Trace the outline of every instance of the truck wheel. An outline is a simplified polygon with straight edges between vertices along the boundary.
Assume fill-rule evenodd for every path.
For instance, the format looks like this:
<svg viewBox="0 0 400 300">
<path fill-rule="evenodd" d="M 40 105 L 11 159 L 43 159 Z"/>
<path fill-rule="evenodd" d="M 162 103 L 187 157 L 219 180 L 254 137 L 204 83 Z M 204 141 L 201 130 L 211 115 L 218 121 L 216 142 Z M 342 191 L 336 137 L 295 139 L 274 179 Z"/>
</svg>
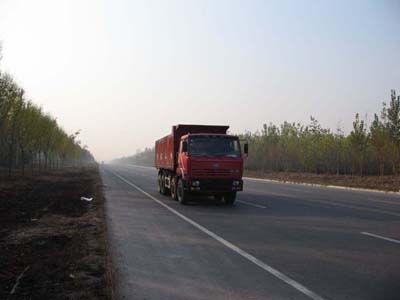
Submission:
<svg viewBox="0 0 400 300">
<path fill-rule="evenodd" d="M 180 203 L 181 204 L 183 205 L 187 203 L 188 201 L 188 194 L 184 189 L 183 181 L 182 179 L 178 179 L 177 190 L 177 198 Z"/>
<path fill-rule="evenodd" d="M 171 190 L 170 188 L 171 194 L 171 198 L 176 201 L 177 199 L 177 189 L 176 180 L 174 176 L 171 181 Z"/>
<path fill-rule="evenodd" d="M 224 199 L 226 204 L 229 205 L 233 205 L 235 201 L 236 197 L 236 192 L 231 192 L 226 194 L 225 193 Z"/>
<path fill-rule="evenodd" d="M 167 193 L 165 186 L 165 179 L 164 175 L 161 175 L 161 183 L 160 190 L 162 195 L 166 195 Z"/>
<path fill-rule="evenodd" d="M 162 193 L 162 178 L 161 174 L 158 174 L 158 190 L 161 195 Z"/>
</svg>

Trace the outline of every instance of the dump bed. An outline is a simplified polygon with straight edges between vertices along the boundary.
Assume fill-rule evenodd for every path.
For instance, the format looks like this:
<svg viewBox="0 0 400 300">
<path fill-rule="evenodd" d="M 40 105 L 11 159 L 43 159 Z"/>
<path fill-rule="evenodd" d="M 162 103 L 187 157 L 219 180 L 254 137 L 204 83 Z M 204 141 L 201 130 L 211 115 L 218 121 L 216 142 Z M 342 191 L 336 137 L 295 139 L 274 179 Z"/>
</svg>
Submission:
<svg viewBox="0 0 400 300">
<path fill-rule="evenodd" d="M 218 125 L 200 125 L 178 124 L 180 125 L 172 126 L 172 133 L 156 141 L 155 146 L 155 167 L 159 169 L 167 169 L 173 171 L 176 169 L 177 165 L 176 161 L 177 157 L 176 153 L 178 152 L 179 148 L 179 142 L 182 136 L 190 133 L 219 134 L 225 134 L 230 126 Z"/>
</svg>

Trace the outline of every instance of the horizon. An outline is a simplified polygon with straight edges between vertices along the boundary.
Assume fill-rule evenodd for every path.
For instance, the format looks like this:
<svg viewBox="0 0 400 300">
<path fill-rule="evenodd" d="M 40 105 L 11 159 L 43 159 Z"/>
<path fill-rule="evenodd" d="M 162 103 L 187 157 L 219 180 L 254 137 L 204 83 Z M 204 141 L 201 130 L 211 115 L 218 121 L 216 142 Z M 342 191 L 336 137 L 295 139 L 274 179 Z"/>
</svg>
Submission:
<svg viewBox="0 0 400 300">
<path fill-rule="evenodd" d="M 0 69 L 10 73 L 25 90 L 28 98 L 51 114 L 68 133 L 81 130 L 80 138 L 98 161 L 133 155 L 137 150 L 153 146 L 155 140 L 169 133 L 172 125 L 183 123 L 229 125 L 232 133 L 255 132 L 271 122 L 278 126 L 285 121 L 307 125 L 311 116 L 315 117 L 323 127 L 335 131 L 339 124 L 348 135 L 356 112 L 370 124 L 374 114 L 381 112 L 382 102 L 389 102 L 391 88 L 399 92 L 400 64 L 398 57 L 400 50 L 400 20 L 397 16 L 400 6 L 396 1 L 361 1 L 325 3 L 306 1 L 293 2 L 235 1 L 171 1 L 167 3 L 162 1 L 62 1 L 55 3 L 49 0 L 35 2 L 2 0 L 0 4 L 0 40 L 3 54 Z"/>
</svg>

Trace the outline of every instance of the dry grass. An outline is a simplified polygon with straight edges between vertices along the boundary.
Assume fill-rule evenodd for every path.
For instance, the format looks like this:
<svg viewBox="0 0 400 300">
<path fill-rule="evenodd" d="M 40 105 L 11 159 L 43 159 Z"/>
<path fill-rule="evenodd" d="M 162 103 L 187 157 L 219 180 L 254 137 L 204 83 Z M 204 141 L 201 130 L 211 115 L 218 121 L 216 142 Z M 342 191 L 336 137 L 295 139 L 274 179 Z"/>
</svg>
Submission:
<svg viewBox="0 0 400 300">
<path fill-rule="evenodd" d="M 49 172 L 41 176 L 4 180 L 0 183 L 0 217 L 2 224 L 0 231 L 0 299 L 113 299 L 112 289 L 113 282 L 106 238 L 106 228 L 104 214 L 104 198 L 102 192 L 102 186 L 97 167 L 89 168 L 71 168 Z M 92 202 L 81 201 L 80 196 L 95 197 Z M 17 278 L 23 274 L 16 287 Z M 14 287 L 14 294 L 10 294 Z"/>
</svg>

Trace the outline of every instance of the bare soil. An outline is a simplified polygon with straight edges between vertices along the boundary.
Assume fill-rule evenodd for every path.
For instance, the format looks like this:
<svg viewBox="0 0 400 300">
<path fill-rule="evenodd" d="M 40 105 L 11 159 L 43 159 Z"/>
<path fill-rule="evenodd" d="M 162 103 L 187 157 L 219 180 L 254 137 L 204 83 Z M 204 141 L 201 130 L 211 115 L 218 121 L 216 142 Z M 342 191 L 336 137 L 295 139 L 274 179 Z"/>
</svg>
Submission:
<svg viewBox="0 0 400 300">
<path fill-rule="evenodd" d="M 104 214 L 104 200 L 101 181 L 97 167 L 88 167 L 84 168 L 70 168 L 49 172 L 40 176 L 0 180 L 0 299 L 113 299 L 113 283 L 106 241 L 106 230 Z M 81 196 L 94 198 L 91 202 L 80 200 Z"/>
<path fill-rule="evenodd" d="M 356 188 L 374 189 L 384 191 L 392 191 L 399 192 L 400 186 L 400 176 L 359 176 L 339 175 L 319 174 L 295 172 L 269 172 L 271 173 L 257 171 L 245 170 L 245 176 L 252 177 L 270 179 L 285 182 L 305 183 L 327 185 L 342 186 Z"/>
</svg>

